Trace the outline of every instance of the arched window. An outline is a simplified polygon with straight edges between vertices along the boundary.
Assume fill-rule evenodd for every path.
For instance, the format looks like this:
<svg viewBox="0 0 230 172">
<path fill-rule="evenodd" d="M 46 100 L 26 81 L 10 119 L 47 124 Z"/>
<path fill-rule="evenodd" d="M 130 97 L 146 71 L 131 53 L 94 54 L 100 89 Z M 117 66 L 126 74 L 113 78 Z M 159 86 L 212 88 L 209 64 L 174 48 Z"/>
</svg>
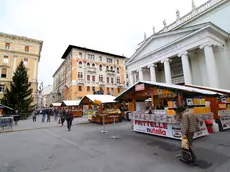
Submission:
<svg viewBox="0 0 230 172">
<path fill-rule="evenodd" d="M 99 65 L 99 70 L 102 71 L 102 65 Z"/>
<path fill-rule="evenodd" d="M 95 64 L 93 62 L 92 67 L 95 67 Z"/>
<path fill-rule="evenodd" d="M 109 66 L 106 66 L 106 70 L 108 71 L 109 70 Z"/>
<path fill-rule="evenodd" d="M 7 69 L 5 68 L 4 67 L 1 71 L 1 76 L 2 78 L 6 78 L 7 73 Z"/>
<path fill-rule="evenodd" d="M 119 66 L 117 69 L 117 73 L 121 72 L 119 70 Z"/>
<path fill-rule="evenodd" d="M 87 63 L 87 67 L 90 67 L 90 63 Z"/>
<path fill-rule="evenodd" d="M 82 63 L 83 62 L 79 61 L 79 68 L 82 68 Z"/>
<path fill-rule="evenodd" d="M 111 66 L 110 70 L 111 68 L 111 71 L 113 71 L 113 67 Z"/>
</svg>

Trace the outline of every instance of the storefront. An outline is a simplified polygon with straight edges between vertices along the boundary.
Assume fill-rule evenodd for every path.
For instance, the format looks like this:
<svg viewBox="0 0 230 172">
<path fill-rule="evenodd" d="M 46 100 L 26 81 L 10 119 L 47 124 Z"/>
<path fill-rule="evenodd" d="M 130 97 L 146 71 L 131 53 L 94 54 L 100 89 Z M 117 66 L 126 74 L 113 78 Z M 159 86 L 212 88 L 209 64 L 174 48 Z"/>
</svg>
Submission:
<svg viewBox="0 0 230 172">
<path fill-rule="evenodd" d="M 121 121 L 121 112 L 119 108 L 119 103 L 115 102 L 114 100 L 116 97 L 108 95 L 85 95 L 87 96 L 83 97 L 79 104 L 79 105 L 86 106 L 85 109 L 85 113 L 88 117 L 89 121 L 93 122 L 94 123 L 102 124 L 103 120 L 103 114 L 104 116 L 105 123 L 111 123 L 113 122 L 113 118 L 115 118 L 116 123 L 117 122 Z"/>
<path fill-rule="evenodd" d="M 126 101 L 130 102 L 130 109 L 133 115 L 133 131 L 140 132 L 148 134 L 155 135 L 177 139 L 181 139 L 181 129 L 180 124 L 176 118 L 176 113 L 175 111 L 178 105 L 179 106 L 185 105 L 189 108 L 187 109 L 198 115 L 196 116 L 205 120 L 209 119 L 212 120 L 214 116 L 211 110 L 209 98 L 214 97 L 221 96 L 217 93 L 212 91 L 208 91 L 195 88 L 191 88 L 183 86 L 152 82 L 143 82 L 145 81 L 137 83 L 118 96 L 115 100 L 118 101 Z M 201 130 L 195 134 L 194 139 L 202 136 L 208 135 L 207 127 L 203 122 L 200 128 Z M 151 105 L 150 105 L 144 101 L 151 98 Z"/>
<path fill-rule="evenodd" d="M 83 113 L 82 106 L 79 105 L 80 101 L 81 100 L 64 100 L 61 104 L 62 107 L 66 107 L 70 109 L 71 109 L 72 112 L 74 117 L 82 117 L 83 115 Z"/>
</svg>

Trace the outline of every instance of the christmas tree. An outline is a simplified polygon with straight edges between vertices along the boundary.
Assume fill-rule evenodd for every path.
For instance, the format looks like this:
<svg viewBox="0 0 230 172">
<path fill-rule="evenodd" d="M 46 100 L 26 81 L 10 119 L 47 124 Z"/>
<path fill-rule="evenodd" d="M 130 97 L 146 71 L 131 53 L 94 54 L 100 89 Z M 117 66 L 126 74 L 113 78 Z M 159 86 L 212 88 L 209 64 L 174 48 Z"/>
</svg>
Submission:
<svg viewBox="0 0 230 172">
<path fill-rule="evenodd" d="M 24 113 L 31 112 L 35 107 L 35 105 L 32 105 L 33 99 L 32 93 L 31 82 L 28 81 L 28 77 L 27 70 L 23 63 L 23 61 L 21 61 L 15 72 L 11 83 L 10 82 L 10 86 L 9 90 L 7 87 L 5 94 L 4 95 L 4 99 L 5 105 L 6 105 L 13 108 L 14 110 L 18 110 L 19 111 L 19 115 L 20 113 Z"/>
</svg>

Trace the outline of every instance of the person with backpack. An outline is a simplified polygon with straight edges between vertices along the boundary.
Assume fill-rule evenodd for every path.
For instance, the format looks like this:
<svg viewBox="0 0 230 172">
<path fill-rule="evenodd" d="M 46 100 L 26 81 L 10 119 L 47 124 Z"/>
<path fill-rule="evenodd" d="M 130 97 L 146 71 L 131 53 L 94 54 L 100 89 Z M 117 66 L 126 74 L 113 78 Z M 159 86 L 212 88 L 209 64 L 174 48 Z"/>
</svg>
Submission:
<svg viewBox="0 0 230 172">
<path fill-rule="evenodd" d="M 73 120 L 73 116 L 72 111 L 67 109 L 66 117 L 67 123 L 68 132 L 69 131 L 71 131 L 72 122 Z"/>
<path fill-rule="evenodd" d="M 187 110 L 186 109 L 184 106 L 181 106 L 176 109 L 176 113 L 178 118 L 181 123 L 182 131 L 182 139 L 187 139 L 188 143 L 189 149 L 190 152 L 192 157 L 191 158 L 194 165 L 197 165 L 197 158 L 194 151 L 193 146 L 193 137 L 195 132 L 200 131 L 199 122 L 201 122 L 201 120 L 197 118 L 197 115 L 193 114 L 191 111 Z M 184 162 L 187 162 L 187 160 L 183 158 L 183 155 L 181 160 Z"/>
</svg>

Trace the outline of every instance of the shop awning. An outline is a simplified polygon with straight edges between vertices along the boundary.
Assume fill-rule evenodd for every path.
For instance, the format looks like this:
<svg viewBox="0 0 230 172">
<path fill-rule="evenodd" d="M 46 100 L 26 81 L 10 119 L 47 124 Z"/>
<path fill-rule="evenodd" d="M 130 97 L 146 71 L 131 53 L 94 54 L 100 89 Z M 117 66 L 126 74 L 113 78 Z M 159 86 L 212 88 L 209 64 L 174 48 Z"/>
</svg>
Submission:
<svg viewBox="0 0 230 172">
<path fill-rule="evenodd" d="M 52 103 L 51 106 L 56 107 L 60 107 L 61 105 L 61 103 Z"/>
<path fill-rule="evenodd" d="M 62 103 L 63 106 L 79 106 L 80 100 L 64 100 Z"/>
<path fill-rule="evenodd" d="M 230 95 L 230 90 L 225 89 L 221 89 L 208 87 L 195 85 L 187 85 L 185 86 L 195 88 L 211 91 L 218 92 L 218 93 Z"/>
<path fill-rule="evenodd" d="M 88 104 L 88 102 L 94 102 L 96 100 L 101 102 L 102 103 L 115 103 L 114 99 L 116 98 L 116 97 L 109 95 L 87 95 L 83 97 L 79 104 L 81 105 Z"/>
<path fill-rule="evenodd" d="M 217 92 L 201 89 L 197 88 L 193 88 L 185 86 L 169 84 L 157 82 L 144 81 L 140 81 L 131 86 L 126 90 L 116 97 L 115 101 L 131 101 L 133 97 L 137 93 L 135 90 L 137 85 L 139 86 L 144 85 L 144 87 L 145 89 L 145 86 L 151 88 L 155 88 L 168 90 L 172 92 L 186 94 L 193 96 L 197 96 L 201 95 L 208 96 L 218 96 L 223 95 Z M 143 99 L 143 98 L 139 100 L 144 100 L 147 98 Z M 148 95 L 144 97 L 147 97 L 151 95 Z M 140 93 L 140 90 L 139 91 Z"/>
</svg>

